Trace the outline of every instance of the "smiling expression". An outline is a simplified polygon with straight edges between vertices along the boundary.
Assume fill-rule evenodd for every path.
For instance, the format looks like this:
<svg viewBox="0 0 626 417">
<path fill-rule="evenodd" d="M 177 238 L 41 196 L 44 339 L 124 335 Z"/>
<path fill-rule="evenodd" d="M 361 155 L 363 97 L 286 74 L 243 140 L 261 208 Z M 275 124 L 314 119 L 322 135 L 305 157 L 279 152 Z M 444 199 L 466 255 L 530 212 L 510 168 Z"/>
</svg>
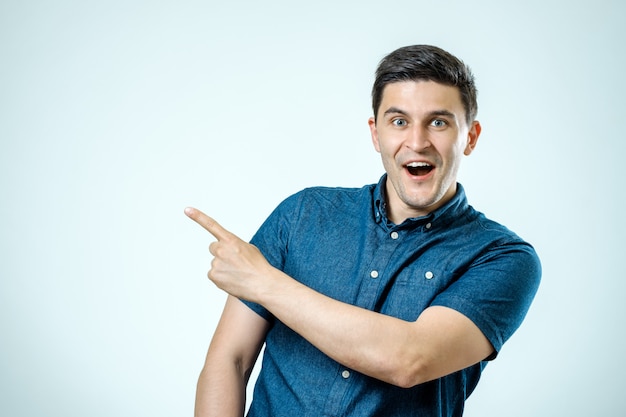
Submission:
<svg viewBox="0 0 626 417">
<path fill-rule="evenodd" d="M 391 221 L 398 224 L 408 218 L 423 216 L 440 207 L 452 198 L 456 192 L 456 178 L 462 157 L 471 153 L 476 145 L 481 128 L 476 120 L 469 127 L 466 121 L 464 109 L 458 88 L 429 81 L 403 81 L 386 84 L 376 119 L 370 117 L 369 122 L 374 147 L 380 153 L 387 176 L 388 215 Z"/>
</svg>

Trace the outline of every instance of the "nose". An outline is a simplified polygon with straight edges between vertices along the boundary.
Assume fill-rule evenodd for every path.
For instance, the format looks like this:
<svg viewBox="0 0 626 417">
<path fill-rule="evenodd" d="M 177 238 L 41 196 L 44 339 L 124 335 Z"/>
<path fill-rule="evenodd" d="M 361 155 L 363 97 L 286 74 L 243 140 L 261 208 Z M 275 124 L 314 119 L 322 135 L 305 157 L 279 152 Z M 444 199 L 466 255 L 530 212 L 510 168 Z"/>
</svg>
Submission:
<svg viewBox="0 0 626 417">
<path fill-rule="evenodd" d="M 431 146 L 431 144 L 427 130 L 420 126 L 416 125 L 407 131 L 407 136 L 405 142 L 405 146 L 410 149 L 416 152 L 419 152 Z"/>
</svg>

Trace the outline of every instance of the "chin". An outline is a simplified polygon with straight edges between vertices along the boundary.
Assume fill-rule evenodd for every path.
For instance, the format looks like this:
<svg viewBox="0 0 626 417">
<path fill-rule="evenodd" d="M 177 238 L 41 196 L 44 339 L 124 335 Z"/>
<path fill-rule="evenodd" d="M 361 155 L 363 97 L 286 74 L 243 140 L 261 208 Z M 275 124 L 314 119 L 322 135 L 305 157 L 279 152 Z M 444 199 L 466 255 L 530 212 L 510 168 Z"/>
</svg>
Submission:
<svg viewBox="0 0 626 417">
<path fill-rule="evenodd" d="M 435 203 L 435 199 L 430 195 L 416 195 L 414 194 L 410 196 L 404 196 L 402 200 L 406 206 L 412 209 L 417 210 L 426 210 Z"/>
<path fill-rule="evenodd" d="M 433 191 L 429 188 L 424 190 L 424 187 L 420 187 L 420 189 L 415 189 L 411 190 L 410 188 L 405 189 L 406 192 L 404 198 L 405 202 L 411 206 L 421 207 L 428 206 L 434 203 L 437 199 L 437 193 Z"/>
<path fill-rule="evenodd" d="M 423 211 L 428 213 L 438 206 L 441 201 L 445 198 L 446 192 L 438 189 L 433 190 L 431 187 L 427 189 L 415 190 L 414 192 L 410 192 L 405 194 L 402 199 L 407 206 L 415 210 Z"/>
</svg>

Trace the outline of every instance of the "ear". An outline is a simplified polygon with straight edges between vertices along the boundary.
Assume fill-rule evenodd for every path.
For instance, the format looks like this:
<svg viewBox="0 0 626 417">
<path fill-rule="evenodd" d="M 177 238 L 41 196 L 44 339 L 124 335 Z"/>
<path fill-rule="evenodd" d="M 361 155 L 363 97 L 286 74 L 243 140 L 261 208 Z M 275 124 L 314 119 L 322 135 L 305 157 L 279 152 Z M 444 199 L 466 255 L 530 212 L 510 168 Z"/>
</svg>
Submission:
<svg viewBox="0 0 626 417">
<path fill-rule="evenodd" d="M 372 142 L 376 151 L 380 153 L 380 146 L 378 138 L 378 134 L 376 126 L 376 121 L 374 117 L 370 117 L 368 120 L 368 124 L 370 129 L 371 137 Z"/>
<path fill-rule="evenodd" d="M 482 129 L 480 124 L 478 121 L 474 121 L 468 133 L 468 140 L 464 151 L 464 155 L 470 155 L 475 148 Z"/>
</svg>

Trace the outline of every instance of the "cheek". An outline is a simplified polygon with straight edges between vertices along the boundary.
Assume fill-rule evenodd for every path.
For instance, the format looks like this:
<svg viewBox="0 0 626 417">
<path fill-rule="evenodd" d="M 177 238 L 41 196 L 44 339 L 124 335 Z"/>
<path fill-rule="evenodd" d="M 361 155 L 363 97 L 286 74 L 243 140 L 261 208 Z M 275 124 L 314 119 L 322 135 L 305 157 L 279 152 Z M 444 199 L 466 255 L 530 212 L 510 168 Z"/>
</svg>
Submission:
<svg viewBox="0 0 626 417">
<path fill-rule="evenodd" d="M 441 151 L 445 152 L 445 153 L 448 159 L 453 160 L 450 162 L 460 159 L 463 155 L 465 151 L 465 144 L 459 141 L 456 141 L 450 145 L 447 149 Z"/>
<path fill-rule="evenodd" d="M 383 136 L 377 136 L 377 139 L 375 145 L 376 148 L 379 153 L 389 156 L 395 155 L 401 147 L 403 141 L 396 135 L 391 135 L 387 134 Z"/>
<path fill-rule="evenodd" d="M 456 172 L 461 164 L 461 161 L 463 157 L 463 148 L 453 148 L 448 152 L 446 157 L 449 167 L 451 168 L 452 174 L 456 174 Z"/>
<path fill-rule="evenodd" d="M 387 144 L 379 144 L 378 151 L 382 157 L 383 161 L 388 161 L 390 162 L 395 160 L 395 157 L 396 153 L 394 149 Z"/>
</svg>

